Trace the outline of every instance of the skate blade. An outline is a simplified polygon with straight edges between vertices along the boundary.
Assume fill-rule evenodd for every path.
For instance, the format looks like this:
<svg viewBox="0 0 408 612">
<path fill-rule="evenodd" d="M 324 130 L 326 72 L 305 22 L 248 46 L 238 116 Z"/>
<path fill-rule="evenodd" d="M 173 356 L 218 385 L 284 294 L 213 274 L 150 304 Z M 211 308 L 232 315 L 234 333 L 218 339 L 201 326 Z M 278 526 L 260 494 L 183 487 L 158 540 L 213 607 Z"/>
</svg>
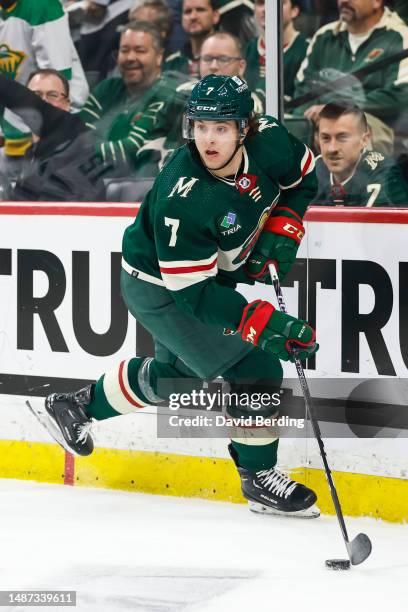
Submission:
<svg viewBox="0 0 408 612">
<path fill-rule="evenodd" d="M 64 450 L 73 455 L 80 456 L 76 452 L 69 447 L 66 441 L 55 422 L 44 407 L 40 408 L 35 407 L 26 399 L 26 405 L 37 420 L 48 432 L 51 436 Z"/>
<path fill-rule="evenodd" d="M 320 517 L 320 511 L 318 507 L 314 505 L 306 509 L 292 512 L 287 512 L 281 511 L 254 501 L 248 500 L 248 504 L 250 511 L 260 514 L 264 514 L 283 517 L 293 518 L 308 519 L 312 519 Z"/>
</svg>

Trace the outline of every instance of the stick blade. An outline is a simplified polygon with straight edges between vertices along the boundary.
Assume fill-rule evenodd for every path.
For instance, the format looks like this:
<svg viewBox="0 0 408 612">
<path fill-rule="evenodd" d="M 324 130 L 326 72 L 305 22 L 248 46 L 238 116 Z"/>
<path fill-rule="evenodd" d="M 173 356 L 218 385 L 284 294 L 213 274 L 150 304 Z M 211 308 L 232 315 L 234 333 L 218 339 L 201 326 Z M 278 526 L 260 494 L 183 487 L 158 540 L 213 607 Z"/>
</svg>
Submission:
<svg viewBox="0 0 408 612">
<path fill-rule="evenodd" d="M 366 534 L 360 533 L 350 542 L 349 542 L 347 546 L 350 558 L 352 565 L 356 565 L 360 564 L 365 561 L 370 554 L 372 550 L 372 544 L 370 540 Z"/>
</svg>

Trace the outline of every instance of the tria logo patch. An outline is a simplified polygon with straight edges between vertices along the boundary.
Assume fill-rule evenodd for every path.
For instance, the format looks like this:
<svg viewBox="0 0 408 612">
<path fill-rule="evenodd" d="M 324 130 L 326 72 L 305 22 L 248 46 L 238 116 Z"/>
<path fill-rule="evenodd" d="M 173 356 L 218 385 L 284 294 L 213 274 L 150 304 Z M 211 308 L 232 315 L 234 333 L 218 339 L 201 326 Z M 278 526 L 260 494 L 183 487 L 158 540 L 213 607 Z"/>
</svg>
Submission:
<svg viewBox="0 0 408 612">
<path fill-rule="evenodd" d="M 219 232 L 224 236 L 234 234 L 241 229 L 241 225 L 239 224 L 239 220 L 237 214 L 231 211 L 227 213 L 224 217 L 218 220 L 220 228 L 224 230 Z"/>
<path fill-rule="evenodd" d="M 245 173 L 236 178 L 236 186 L 240 193 L 244 193 L 249 191 L 255 187 L 257 182 L 258 177 L 256 175 L 246 174 Z"/>
<path fill-rule="evenodd" d="M 233 225 L 235 224 L 237 217 L 236 213 L 230 212 L 223 218 L 223 219 L 221 223 L 221 227 L 228 229 Z"/>
</svg>

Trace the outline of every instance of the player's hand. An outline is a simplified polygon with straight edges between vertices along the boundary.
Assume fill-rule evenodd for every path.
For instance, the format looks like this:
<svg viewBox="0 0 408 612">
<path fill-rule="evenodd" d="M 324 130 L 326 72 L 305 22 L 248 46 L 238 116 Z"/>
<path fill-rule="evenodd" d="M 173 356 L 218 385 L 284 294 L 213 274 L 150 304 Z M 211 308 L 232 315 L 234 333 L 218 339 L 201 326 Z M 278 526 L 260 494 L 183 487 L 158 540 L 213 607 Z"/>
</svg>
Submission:
<svg viewBox="0 0 408 612">
<path fill-rule="evenodd" d="M 268 266 L 273 261 L 276 265 L 280 282 L 286 276 L 296 258 L 297 251 L 304 233 L 304 228 L 301 222 L 296 219 L 282 215 L 270 218 L 267 223 L 246 263 L 245 270 L 250 277 L 260 282 L 271 283 Z"/>
<path fill-rule="evenodd" d="M 241 334 L 244 341 L 250 342 L 265 351 L 273 354 L 283 361 L 294 361 L 295 357 L 302 360 L 309 358 L 316 353 L 319 347 L 315 340 L 315 330 L 305 321 L 291 316 L 276 310 L 274 306 L 267 301 L 256 300 L 245 307 L 238 330 Z"/>
</svg>

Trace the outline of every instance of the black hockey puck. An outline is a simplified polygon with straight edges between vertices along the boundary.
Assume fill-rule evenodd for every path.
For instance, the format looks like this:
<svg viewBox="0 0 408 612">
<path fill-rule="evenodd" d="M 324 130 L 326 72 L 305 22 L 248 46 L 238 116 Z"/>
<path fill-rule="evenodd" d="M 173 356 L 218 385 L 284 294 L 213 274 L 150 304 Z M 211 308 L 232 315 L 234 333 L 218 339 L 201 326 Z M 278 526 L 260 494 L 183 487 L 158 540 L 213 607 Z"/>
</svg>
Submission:
<svg viewBox="0 0 408 612">
<path fill-rule="evenodd" d="M 346 559 L 329 559 L 325 561 L 325 566 L 328 568 L 335 570 L 347 570 L 351 568 L 350 560 Z"/>
</svg>

